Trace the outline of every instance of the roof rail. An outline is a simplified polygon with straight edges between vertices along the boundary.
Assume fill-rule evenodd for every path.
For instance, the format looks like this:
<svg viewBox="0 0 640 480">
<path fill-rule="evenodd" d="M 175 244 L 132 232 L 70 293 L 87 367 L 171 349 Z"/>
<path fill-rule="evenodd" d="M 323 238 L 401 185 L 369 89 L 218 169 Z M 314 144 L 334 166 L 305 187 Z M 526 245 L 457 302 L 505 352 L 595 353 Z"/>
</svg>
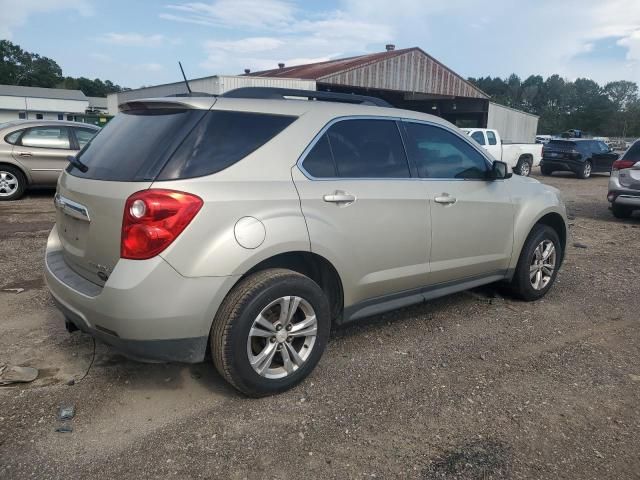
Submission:
<svg viewBox="0 0 640 480">
<path fill-rule="evenodd" d="M 385 107 L 393 107 L 386 101 L 379 98 L 368 96 L 344 93 L 339 93 L 296 89 L 265 87 L 242 87 L 227 92 L 221 95 L 221 97 L 234 98 L 261 99 L 286 99 L 286 97 L 300 97 L 312 100 L 357 104 Z"/>
<path fill-rule="evenodd" d="M 218 95 L 202 92 L 189 92 L 187 93 L 178 93 L 174 94 L 166 95 L 166 97 L 214 97 Z"/>
</svg>

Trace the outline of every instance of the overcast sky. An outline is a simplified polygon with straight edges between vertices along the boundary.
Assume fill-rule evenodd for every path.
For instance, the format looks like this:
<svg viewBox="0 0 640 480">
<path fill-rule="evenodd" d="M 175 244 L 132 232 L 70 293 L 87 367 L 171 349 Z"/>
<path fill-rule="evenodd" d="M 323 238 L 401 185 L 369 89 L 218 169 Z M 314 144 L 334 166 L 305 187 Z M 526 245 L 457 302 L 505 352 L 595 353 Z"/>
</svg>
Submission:
<svg viewBox="0 0 640 480">
<path fill-rule="evenodd" d="M 177 61 L 181 59 L 189 77 L 242 73 L 245 67 L 254 70 L 275 68 L 279 61 L 291 65 L 381 51 L 386 43 L 394 43 L 399 48 L 418 46 L 463 76 L 505 76 L 513 72 L 521 76 L 558 73 L 567 78 L 588 77 L 602 83 L 613 80 L 631 80 L 640 83 L 640 0 L 399 0 L 335 0 L 321 1 L 267 0 L 220 0 L 197 2 L 150 0 L 0 0 L 0 38 L 6 38 L 28 50 L 53 58 L 60 64 L 65 75 L 107 79 L 131 88 L 179 80 Z"/>
</svg>

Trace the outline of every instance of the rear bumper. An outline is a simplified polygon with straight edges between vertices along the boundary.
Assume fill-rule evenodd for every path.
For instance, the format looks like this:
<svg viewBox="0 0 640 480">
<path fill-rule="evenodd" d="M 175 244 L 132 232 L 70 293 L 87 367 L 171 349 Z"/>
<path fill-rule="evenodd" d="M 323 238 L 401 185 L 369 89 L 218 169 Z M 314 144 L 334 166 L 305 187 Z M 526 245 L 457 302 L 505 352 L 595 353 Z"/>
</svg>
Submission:
<svg viewBox="0 0 640 480">
<path fill-rule="evenodd" d="M 556 159 L 543 158 L 540 162 L 540 167 L 543 167 L 558 171 L 571 171 L 575 172 L 581 170 L 583 166 L 583 162 L 574 160 L 566 159 L 562 159 L 554 160 Z"/>
<path fill-rule="evenodd" d="M 617 205 L 634 208 L 635 209 L 640 209 L 640 190 L 626 188 L 620 184 L 618 175 L 614 172 L 610 177 L 607 199 L 613 205 Z"/>
<path fill-rule="evenodd" d="M 49 237 L 45 259 L 45 277 L 48 288 L 66 319 L 82 331 L 92 335 L 133 357 L 153 360 L 176 361 L 193 363 L 204 360 L 212 321 L 220 304 L 237 278 L 233 277 L 206 277 L 192 278 L 180 276 L 166 261 L 159 257 L 143 261 L 119 260 L 104 287 L 98 286 L 76 274 L 61 260 L 62 256 L 56 226 Z"/>
</svg>

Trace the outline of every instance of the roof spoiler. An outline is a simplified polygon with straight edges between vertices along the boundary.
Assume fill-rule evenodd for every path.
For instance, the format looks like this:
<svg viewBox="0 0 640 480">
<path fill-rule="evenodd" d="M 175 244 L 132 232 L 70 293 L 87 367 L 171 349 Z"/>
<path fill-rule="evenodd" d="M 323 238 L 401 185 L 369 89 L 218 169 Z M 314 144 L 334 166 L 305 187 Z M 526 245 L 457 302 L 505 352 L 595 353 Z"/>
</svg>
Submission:
<svg viewBox="0 0 640 480">
<path fill-rule="evenodd" d="M 393 107 L 386 101 L 376 97 L 344 93 L 340 93 L 320 91 L 265 87 L 243 87 L 237 89 L 231 90 L 221 95 L 221 97 L 230 98 L 259 99 L 287 99 L 287 97 L 299 97 L 311 100 L 345 103 L 367 105 L 383 107 Z"/>
</svg>

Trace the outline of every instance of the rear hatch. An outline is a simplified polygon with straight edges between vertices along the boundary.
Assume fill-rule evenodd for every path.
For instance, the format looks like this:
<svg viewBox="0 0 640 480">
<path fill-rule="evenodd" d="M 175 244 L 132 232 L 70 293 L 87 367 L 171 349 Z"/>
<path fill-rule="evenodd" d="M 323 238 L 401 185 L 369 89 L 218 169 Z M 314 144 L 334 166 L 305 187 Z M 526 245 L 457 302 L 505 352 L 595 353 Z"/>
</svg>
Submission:
<svg viewBox="0 0 640 480">
<path fill-rule="evenodd" d="M 576 143 L 572 141 L 558 140 L 552 140 L 545 145 L 543 149 L 543 158 L 551 160 L 571 159 L 576 157 L 577 149 Z"/>
<path fill-rule="evenodd" d="M 629 167 L 621 169 L 619 173 L 619 181 L 621 186 L 632 189 L 640 190 L 640 168 L 633 167 L 636 164 L 640 164 L 640 142 L 637 142 L 628 149 L 620 159 L 619 162 L 629 166 Z"/>
<path fill-rule="evenodd" d="M 216 101 L 212 98 L 131 102 L 122 107 L 122 112 L 112 119 L 84 148 L 77 156 L 78 160 L 88 167 L 85 173 L 72 165 L 62 174 L 56 196 L 56 221 L 66 263 L 81 276 L 101 286 L 120 257 L 121 230 L 125 202 L 130 195 L 138 191 L 148 189 L 179 145 Z"/>
</svg>

